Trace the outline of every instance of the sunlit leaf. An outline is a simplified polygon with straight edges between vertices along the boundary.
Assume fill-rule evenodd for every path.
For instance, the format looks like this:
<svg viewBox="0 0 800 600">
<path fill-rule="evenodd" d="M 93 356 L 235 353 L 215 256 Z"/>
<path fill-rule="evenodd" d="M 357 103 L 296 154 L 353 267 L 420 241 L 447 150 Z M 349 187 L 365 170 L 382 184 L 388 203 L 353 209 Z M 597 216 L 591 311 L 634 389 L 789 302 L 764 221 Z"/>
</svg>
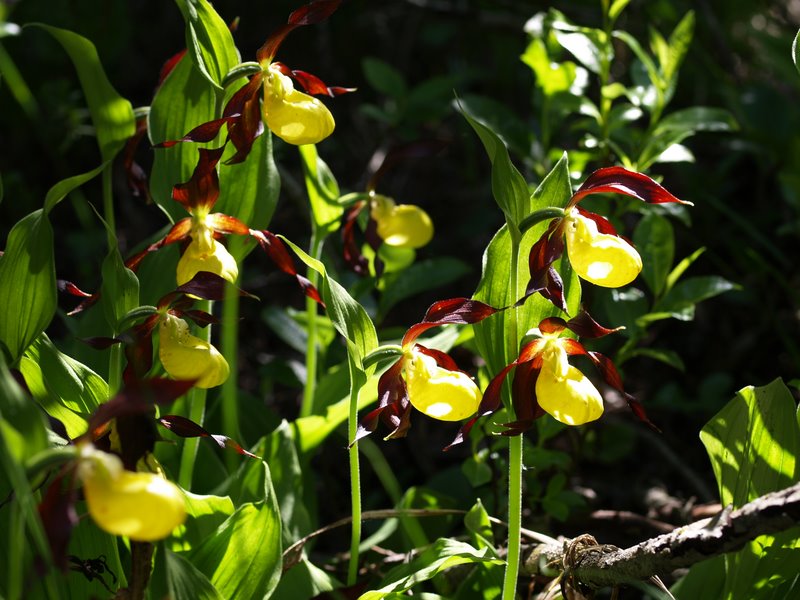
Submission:
<svg viewBox="0 0 800 600">
<path fill-rule="evenodd" d="M 202 543 L 188 554 L 189 561 L 201 572 L 206 575 L 213 585 L 226 600 L 248 600 L 255 597 L 268 597 L 277 584 L 280 577 L 282 558 L 281 529 L 280 513 L 266 463 L 261 462 L 265 472 L 264 495 L 260 502 L 243 504 Z"/>
<path fill-rule="evenodd" d="M 30 214 L 18 222 L 9 234 L 4 253 L 0 260 L 0 304 L 4 314 L 0 321 L 0 351 L 6 350 L 13 365 L 25 349 L 50 323 L 56 308 L 56 284 L 52 226 L 41 209 Z"/>
<path fill-rule="evenodd" d="M 186 600 L 190 599 L 203 600 L 223 600 L 224 596 L 219 593 L 204 574 L 192 565 L 192 563 L 183 556 L 164 548 L 167 584 L 170 596 L 176 600 Z"/>
<path fill-rule="evenodd" d="M 221 85 L 225 76 L 239 61 L 239 55 L 233 40 L 229 27 L 209 3 L 205 0 L 176 0 L 186 23 L 186 46 L 192 62 L 207 81 L 221 90 Z"/>
<path fill-rule="evenodd" d="M 367 592 L 359 596 L 359 600 L 380 600 L 394 593 L 400 593 L 411 589 L 418 583 L 429 580 L 445 570 L 458 565 L 467 564 L 503 564 L 502 560 L 492 557 L 487 548 L 480 551 L 468 544 L 450 539 L 439 539 L 409 563 L 396 567 L 385 576 L 380 588 L 376 590 Z"/>
<path fill-rule="evenodd" d="M 746 387 L 704 426 L 700 436 L 710 457 L 719 488 L 721 504 L 739 507 L 769 492 L 780 490 L 795 484 L 800 474 L 797 458 L 800 453 L 800 429 L 797 422 L 795 401 L 782 380 L 777 379 L 764 387 Z M 800 544 L 800 536 L 796 528 L 773 536 L 761 536 L 736 553 L 726 556 L 726 578 L 723 592 L 719 597 L 724 600 L 745 597 L 759 600 L 774 597 L 773 590 L 779 584 L 796 576 L 796 554 Z"/>
<path fill-rule="evenodd" d="M 32 26 L 45 30 L 59 42 L 70 57 L 76 69 L 87 102 L 94 126 L 103 162 L 111 160 L 121 149 L 128 138 L 135 134 L 135 119 L 131 103 L 119 95 L 108 80 L 93 43 L 76 33 L 42 24 L 36 24 Z"/>
<path fill-rule="evenodd" d="M 326 163 L 320 158 L 314 145 L 302 145 L 298 147 L 301 157 L 306 187 L 309 199 L 313 224 L 321 236 L 326 236 L 339 228 L 344 208 L 336 203 L 340 194 L 338 183 Z"/>
</svg>

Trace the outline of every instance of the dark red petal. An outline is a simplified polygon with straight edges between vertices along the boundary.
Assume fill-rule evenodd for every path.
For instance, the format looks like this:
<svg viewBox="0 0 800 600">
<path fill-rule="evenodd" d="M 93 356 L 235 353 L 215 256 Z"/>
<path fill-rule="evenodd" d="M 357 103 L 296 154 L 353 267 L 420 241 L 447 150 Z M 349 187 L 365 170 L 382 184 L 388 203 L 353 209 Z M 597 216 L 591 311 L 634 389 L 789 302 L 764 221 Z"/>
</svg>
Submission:
<svg viewBox="0 0 800 600">
<path fill-rule="evenodd" d="M 230 438 L 224 435 L 212 434 L 196 423 L 184 417 L 176 415 L 164 415 L 158 419 L 160 424 L 178 436 L 185 438 L 204 437 L 212 439 L 221 449 L 230 448 L 243 455 L 256 459 L 261 458 L 247 451 L 239 444 Z"/>
<path fill-rule="evenodd" d="M 210 209 L 216 202 L 219 196 L 219 179 L 216 166 L 225 150 L 224 146 L 216 149 L 200 148 L 198 162 L 189 181 L 174 185 L 172 192 L 172 198 L 180 203 L 190 212 L 197 208 Z"/>
<path fill-rule="evenodd" d="M 359 423 L 356 435 L 351 444 L 372 433 L 377 427 L 379 420 L 383 421 L 391 428 L 396 431 L 402 420 L 401 414 L 408 409 L 408 396 L 407 387 L 401 373 L 404 365 L 405 357 L 401 357 L 380 376 L 378 383 L 378 407 L 367 414 Z"/>
<path fill-rule="evenodd" d="M 163 141 L 154 145 L 155 148 L 168 148 L 180 143 L 187 142 L 204 143 L 209 142 L 216 138 L 220 131 L 223 125 L 234 121 L 240 115 L 231 115 L 229 116 L 214 120 L 201 124 L 191 130 L 181 138 L 176 140 Z"/>
<path fill-rule="evenodd" d="M 260 101 L 260 94 L 262 87 L 262 76 L 252 76 L 249 83 L 236 92 L 224 109 L 224 116 L 229 116 L 233 118 L 228 127 L 228 137 L 233 144 L 237 151 L 232 157 L 225 161 L 225 164 L 236 164 L 242 162 L 249 154 L 254 142 L 265 130 L 261 114 Z"/>
<path fill-rule="evenodd" d="M 177 65 L 180 61 L 185 55 L 187 51 L 185 48 L 168 59 L 163 65 L 161 69 L 159 74 L 158 85 L 160 86 L 169 74 Z"/>
<path fill-rule="evenodd" d="M 358 202 L 346 213 L 343 222 L 342 230 L 343 256 L 345 262 L 356 274 L 364 276 L 369 273 L 369 266 L 366 257 L 362 254 L 359 246 L 355 238 L 356 225 L 358 216 L 366 206 L 366 202 Z"/>
<path fill-rule="evenodd" d="M 568 356 L 581 355 L 586 355 L 589 353 L 584 346 L 579 341 L 569 338 L 563 338 L 559 341 Z"/>
<path fill-rule="evenodd" d="M 226 284 L 233 285 L 223 278 L 215 273 L 203 271 L 198 271 L 191 280 L 178 287 L 175 291 L 184 294 L 194 296 L 208 300 L 220 301 L 224 299 Z M 240 296 L 256 297 L 242 290 L 238 290 Z"/>
<path fill-rule="evenodd" d="M 656 182 L 646 175 L 616 166 L 598 169 L 590 175 L 569 201 L 568 208 L 575 206 L 582 198 L 590 194 L 599 193 L 617 193 L 633 197 L 651 204 L 672 203 L 692 204 L 677 198 Z"/>
<path fill-rule="evenodd" d="M 547 342 L 547 340 L 541 338 L 537 338 L 525 344 L 521 350 L 518 358 L 516 362 L 519 363 L 524 363 L 532 361 L 542 352 Z"/>
<path fill-rule="evenodd" d="M 164 246 L 184 240 L 191 231 L 192 220 L 189 216 L 175 223 L 165 237 L 158 241 L 152 244 L 144 250 L 131 257 L 125 261 L 125 266 L 129 269 L 136 271 L 141 262 L 147 254 L 156 251 Z"/>
<path fill-rule="evenodd" d="M 217 324 L 221 321 L 216 317 L 204 311 L 197 310 L 182 311 L 182 316 L 188 318 L 201 327 L 205 327 L 210 324 Z"/>
<path fill-rule="evenodd" d="M 324 303 L 316 287 L 305 277 L 297 273 L 294 265 L 294 261 L 282 241 L 272 233 L 267 230 L 250 230 L 250 234 L 255 237 L 259 244 L 278 268 L 285 273 L 295 277 L 307 297 L 311 298 L 319 304 L 324 307 Z"/>
<path fill-rule="evenodd" d="M 407 331 L 403 338 L 402 345 L 407 345 L 411 343 L 423 332 L 434 327 L 447 324 L 472 324 L 477 323 L 503 309 L 498 309 L 479 301 L 467 298 L 454 298 L 436 302 L 429 307 L 422 322 L 414 325 Z"/>
<path fill-rule="evenodd" d="M 566 323 L 566 327 L 581 337 L 590 339 L 599 338 L 624 329 L 624 327 L 619 327 L 610 329 L 602 326 L 595 321 L 586 311 L 582 311 Z"/>
<path fill-rule="evenodd" d="M 532 367 L 532 363 L 527 363 L 519 364 L 514 374 L 512 386 L 512 398 L 514 410 L 514 415 L 517 421 L 531 422 L 540 416 L 544 412 L 536 402 L 535 385 L 540 369 Z M 503 426 L 508 427 L 509 423 Z"/>
<path fill-rule="evenodd" d="M 320 78 L 310 73 L 298 70 L 292 70 L 290 73 L 292 78 L 296 81 L 305 92 L 312 95 L 324 95 L 332 97 L 339 95 L 356 91 L 356 88 L 349 88 L 336 86 L 332 87 L 327 86 Z"/>
<path fill-rule="evenodd" d="M 136 120 L 136 132 L 126 143 L 123 153 L 123 164 L 126 174 L 128 186 L 132 193 L 136 197 L 143 197 L 150 202 L 150 198 L 147 174 L 144 170 L 135 160 L 135 154 L 147 132 L 147 119 L 143 117 Z"/>
<path fill-rule="evenodd" d="M 62 470 L 53 480 L 41 502 L 38 506 L 38 511 L 50 548 L 53 563 L 60 569 L 64 570 L 68 569 L 67 556 L 67 551 L 72 530 L 77 525 L 79 520 L 74 506 L 77 499 L 77 492 L 72 483 L 72 471 Z"/>
<path fill-rule="evenodd" d="M 115 344 L 122 343 L 125 341 L 120 337 L 90 337 L 81 339 L 85 343 L 93 348 L 100 350 L 104 350 Z"/>
<path fill-rule="evenodd" d="M 57 282 L 57 287 L 59 291 L 67 293 L 74 296 L 86 298 L 90 298 L 92 294 L 83 291 L 78 288 L 74 283 L 64 280 L 59 279 Z"/>
</svg>

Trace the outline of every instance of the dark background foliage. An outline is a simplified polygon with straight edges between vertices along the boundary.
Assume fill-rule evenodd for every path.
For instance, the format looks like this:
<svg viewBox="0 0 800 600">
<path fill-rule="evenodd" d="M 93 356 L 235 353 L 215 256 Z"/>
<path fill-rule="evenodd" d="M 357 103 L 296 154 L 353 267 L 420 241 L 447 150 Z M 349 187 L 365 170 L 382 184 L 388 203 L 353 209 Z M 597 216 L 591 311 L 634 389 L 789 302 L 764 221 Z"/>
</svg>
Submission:
<svg viewBox="0 0 800 600">
<path fill-rule="evenodd" d="M 790 381 L 800 373 L 800 269 L 797 265 L 800 218 L 800 80 L 792 62 L 789 47 L 800 23 L 800 2 L 780 0 L 733 2 L 725 0 L 633 0 L 617 25 L 644 40 L 649 26 L 668 34 L 688 9 L 698 13 L 695 38 L 682 70 L 672 109 L 698 105 L 727 108 L 741 127 L 734 133 L 700 135 L 688 141 L 697 161 L 657 167 L 654 172 L 675 195 L 694 202 L 691 227 L 675 223 L 679 259 L 703 245 L 709 249 L 691 273 L 720 275 L 742 287 L 700 305 L 694 322 L 663 321 L 652 328 L 652 338 L 683 357 L 685 373 L 644 358 L 632 359 L 625 367 L 626 386 L 640 398 L 665 433 L 656 441 L 619 423 L 628 415 L 602 422 L 588 438 L 562 437 L 563 450 L 588 450 L 593 457 L 572 474 L 579 485 L 589 481 L 608 507 L 625 508 L 641 489 L 662 481 L 674 494 L 710 500 L 681 463 L 695 465 L 706 488 L 714 485 L 696 432 L 741 386 L 765 384 L 779 375 Z M 400 142 L 433 141 L 437 150 L 423 159 L 405 161 L 382 179 L 378 190 L 403 202 L 420 204 L 434 217 L 437 237 L 419 256 L 456 256 L 471 267 L 469 274 L 445 288 L 409 299 L 389 313 L 383 325 L 403 328 L 418 320 L 433 299 L 472 294 L 480 275 L 480 254 L 502 221 L 491 197 L 488 161 L 474 134 L 453 108 L 453 95 L 479 94 L 500 102 L 529 129 L 519 134 L 530 143 L 538 127 L 532 111 L 532 73 L 519 59 L 528 41 L 522 26 L 534 13 L 549 9 L 550 3 L 514 0 L 348 0 L 329 22 L 293 32 L 279 52 L 282 63 L 320 75 L 329 85 L 357 86 L 358 92 L 329 102 L 337 122 L 337 133 L 318 147 L 345 191 L 360 191 L 383 153 Z M 48 187 L 63 178 L 95 167 L 99 160 L 77 79 L 63 51 L 40 30 L 0 40 L 33 94 L 23 107 L 0 83 L 0 168 L 5 193 L 0 209 L 0 240 L 20 217 L 41 206 Z M 94 42 L 113 85 L 137 107 L 149 104 L 163 62 L 183 47 L 183 22 L 173 3 L 135 0 L 5 1 L 7 19 L 20 24 L 38 21 L 76 31 Z M 58 275 L 92 288 L 97 282 L 106 239 L 85 199 L 97 205 L 100 193 L 91 184 L 72 196 L 71 208 L 61 207 L 56 218 Z M 214 5 L 230 23 L 239 18 L 235 38 L 245 60 L 252 60 L 258 47 L 298 3 L 285 0 L 250 2 L 227 0 Z M 433 467 L 454 458 L 429 460 L 449 439 L 418 419 L 410 442 L 395 442 L 396 469 L 403 484 L 432 484 L 445 477 Z M 307 234 L 301 169 L 294 149 L 276 146 L 283 177 L 282 197 L 271 229 L 302 243 Z M 128 193 L 120 170 L 117 187 L 120 239 L 124 256 L 164 224 L 161 212 Z M 578 24 L 601 26 L 599 1 L 573 0 L 551 3 Z M 294 289 L 255 271 L 248 274 L 251 286 L 264 300 L 296 298 Z M 279 342 L 245 338 L 246 364 L 259 373 Z M 274 416 L 296 417 L 297 393 L 285 368 L 285 387 L 269 406 Z M 376 90 L 366 75 L 374 58 L 392 66 L 403 78 Z M 398 103 L 396 90 L 427 86 L 414 103 Z M 344 482 L 325 481 L 341 500 L 346 513 Z M 242 382 L 254 394 L 260 393 L 258 380 L 244 372 Z M 146 165 L 151 150 L 139 153 Z M 322 454 L 320 468 L 333 459 Z M 620 60 L 631 60 L 621 47 Z"/>
</svg>

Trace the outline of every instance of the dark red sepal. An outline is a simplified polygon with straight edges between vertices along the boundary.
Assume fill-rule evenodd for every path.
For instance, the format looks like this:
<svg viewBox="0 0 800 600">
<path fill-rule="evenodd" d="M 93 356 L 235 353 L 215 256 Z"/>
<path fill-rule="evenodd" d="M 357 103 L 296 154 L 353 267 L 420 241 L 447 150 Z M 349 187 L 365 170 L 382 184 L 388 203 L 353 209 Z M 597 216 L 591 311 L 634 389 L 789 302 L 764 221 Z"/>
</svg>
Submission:
<svg viewBox="0 0 800 600">
<path fill-rule="evenodd" d="M 154 148 L 169 148 L 180 143 L 188 142 L 203 143 L 209 142 L 216 138 L 220 131 L 223 125 L 227 124 L 235 120 L 240 115 L 233 115 L 203 123 L 194 128 L 181 138 L 176 140 L 169 140 L 154 144 Z"/>
<path fill-rule="evenodd" d="M 77 297 L 89 298 L 93 295 L 83 291 L 77 287 L 74 283 L 64 280 L 59 279 L 57 282 L 57 287 L 59 291 L 64 292 Z"/>
<path fill-rule="evenodd" d="M 220 301 L 224 299 L 226 285 L 233 285 L 217 274 L 205 271 L 199 271 L 191 280 L 176 288 L 175 292 L 198 297 L 207 300 Z M 256 298 L 251 294 L 239 289 L 239 295 Z"/>
<path fill-rule="evenodd" d="M 624 327 L 611 328 L 607 328 L 598 324 L 586 311 L 582 311 L 572 318 L 566 323 L 566 327 L 582 338 L 596 339 L 624 329 Z"/>
<path fill-rule="evenodd" d="M 214 231 L 224 234 L 251 235 L 251 229 L 243 222 L 237 218 L 226 215 L 222 213 L 213 213 L 207 217 L 206 222 Z"/>
<path fill-rule="evenodd" d="M 235 93 L 224 108 L 223 116 L 229 119 L 228 126 L 228 137 L 236 149 L 235 155 L 225 161 L 225 164 L 236 164 L 242 162 L 249 154 L 254 142 L 264 131 L 264 124 L 261 116 L 260 99 L 260 94 L 262 87 L 262 75 L 257 75 L 250 78 L 249 82 Z"/>
<path fill-rule="evenodd" d="M 396 438 L 403 437 L 410 426 L 410 406 L 406 384 L 401 373 L 404 365 L 405 357 L 402 357 L 381 375 L 378 382 L 378 407 L 366 415 L 359 423 L 356 434 L 351 443 L 352 444 L 372 433 L 377 427 L 379 420 L 392 430 L 386 438 Z"/>
<path fill-rule="evenodd" d="M 260 457 L 246 450 L 238 443 L 232 439 L 224 435 L 212 434 L 196 423 L 184 417 L 176 415 L 164 415 L 158 419 L 158 422 L 173 433 L 181 437 L 186 438 L 203 437 L 212 439 L 221 449 L 229 448 L 234 450 L 239 454 L 260 460 Z"/>
<path fill-rule="evenodd" d="M 219 179 L 216 167 L 224 151 L 224 147 L 213 149 L 200 148 L 198 162 L 189 181 L 174 185 L 172 192 L 172 198 L 180 203 L 190 212 L 201 207 L 209 210 L 216 202 L 220 194 Z"/>
<path fill-rule="evenodd" d="M 573 207 L 585 196 L 596 193 L 617 193 L 633 197 L 651 204 L 670 203 L 692 204 L 677 198 L 659 184 L 646 175 L 616 166 L 598 169 L 592 173 L 575 193 L 566 207 L 567 210 Z"/>
<path fill-rule="evenodd" d="M 311 298 L 323 307 L 325 305 L 317 289 L 308 279 L 297 272 L 294 265 L 294 261 L 282 241 L 274 234 L 266 230 L 250 230 L 251 235 L 256 238 L 259 244 L 276 266 L 285 273 L 295 278 L 307 297 Z"/>
<path fill-rule="evenodd" d="M 80 340 L 95 349 L 100 350 L 104 350 L 116 344 L 128 341 L 121 337 L 98 337 L 83 338 Z"/>
<path fill-rule="evenodd" d="M 434 358 L 438 366 L 447 370 L 456 372 L 461 371 L 453 359 L 446 353 L 442 351 L 425 347 L 417 343 L 414 347 L 414 351 Z"/>
<path fill-rule="evenodd" d="M 262 64 L 271 62 L 284 39 L 291 31 L 300 26 L 315 24 L 323 21 L 336 11 L 342 0 L 317 0 L 293 11 L 290 15 L 287 23 L 271 34 L 267 41 L 257 52 L 257 61 Z"/>
<path fill-rule="evenodd" d="M 337 86 L 331 87 L 327 86 L 321 79 L 314 75 L 304 71 L 298 70 L 290 70 L 288 75 L 297 82 L 302 89 L 309 94 L 314 95 L 323 95 L 333 97 L 347 93 L 355 92 L 357 88 L 349 88 Z"/>
</svg>

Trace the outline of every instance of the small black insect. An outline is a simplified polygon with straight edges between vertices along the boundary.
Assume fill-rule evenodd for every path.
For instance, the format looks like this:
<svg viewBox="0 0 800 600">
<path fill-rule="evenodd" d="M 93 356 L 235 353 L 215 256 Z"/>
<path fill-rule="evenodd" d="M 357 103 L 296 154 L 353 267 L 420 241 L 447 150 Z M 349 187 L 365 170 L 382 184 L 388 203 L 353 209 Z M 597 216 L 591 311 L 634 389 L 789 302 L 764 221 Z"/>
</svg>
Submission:
<svg viewBox="0 0 800 600">
<path fill-rule="evenodd" d="M 107 564 L 105 555 L 101 555 L 96 558 L 84 560 L 74 555 L 67 556 L 72 564 L 69 568 L 84 575 L 90 582 L 96 579 L 100 581 L 109 592 L 114 593 L 105 580 L 103 574 L 107 572 L 113 579 L 114 586 L 118 582 L 114 573 L 110 569 Z"/>
</svg>

